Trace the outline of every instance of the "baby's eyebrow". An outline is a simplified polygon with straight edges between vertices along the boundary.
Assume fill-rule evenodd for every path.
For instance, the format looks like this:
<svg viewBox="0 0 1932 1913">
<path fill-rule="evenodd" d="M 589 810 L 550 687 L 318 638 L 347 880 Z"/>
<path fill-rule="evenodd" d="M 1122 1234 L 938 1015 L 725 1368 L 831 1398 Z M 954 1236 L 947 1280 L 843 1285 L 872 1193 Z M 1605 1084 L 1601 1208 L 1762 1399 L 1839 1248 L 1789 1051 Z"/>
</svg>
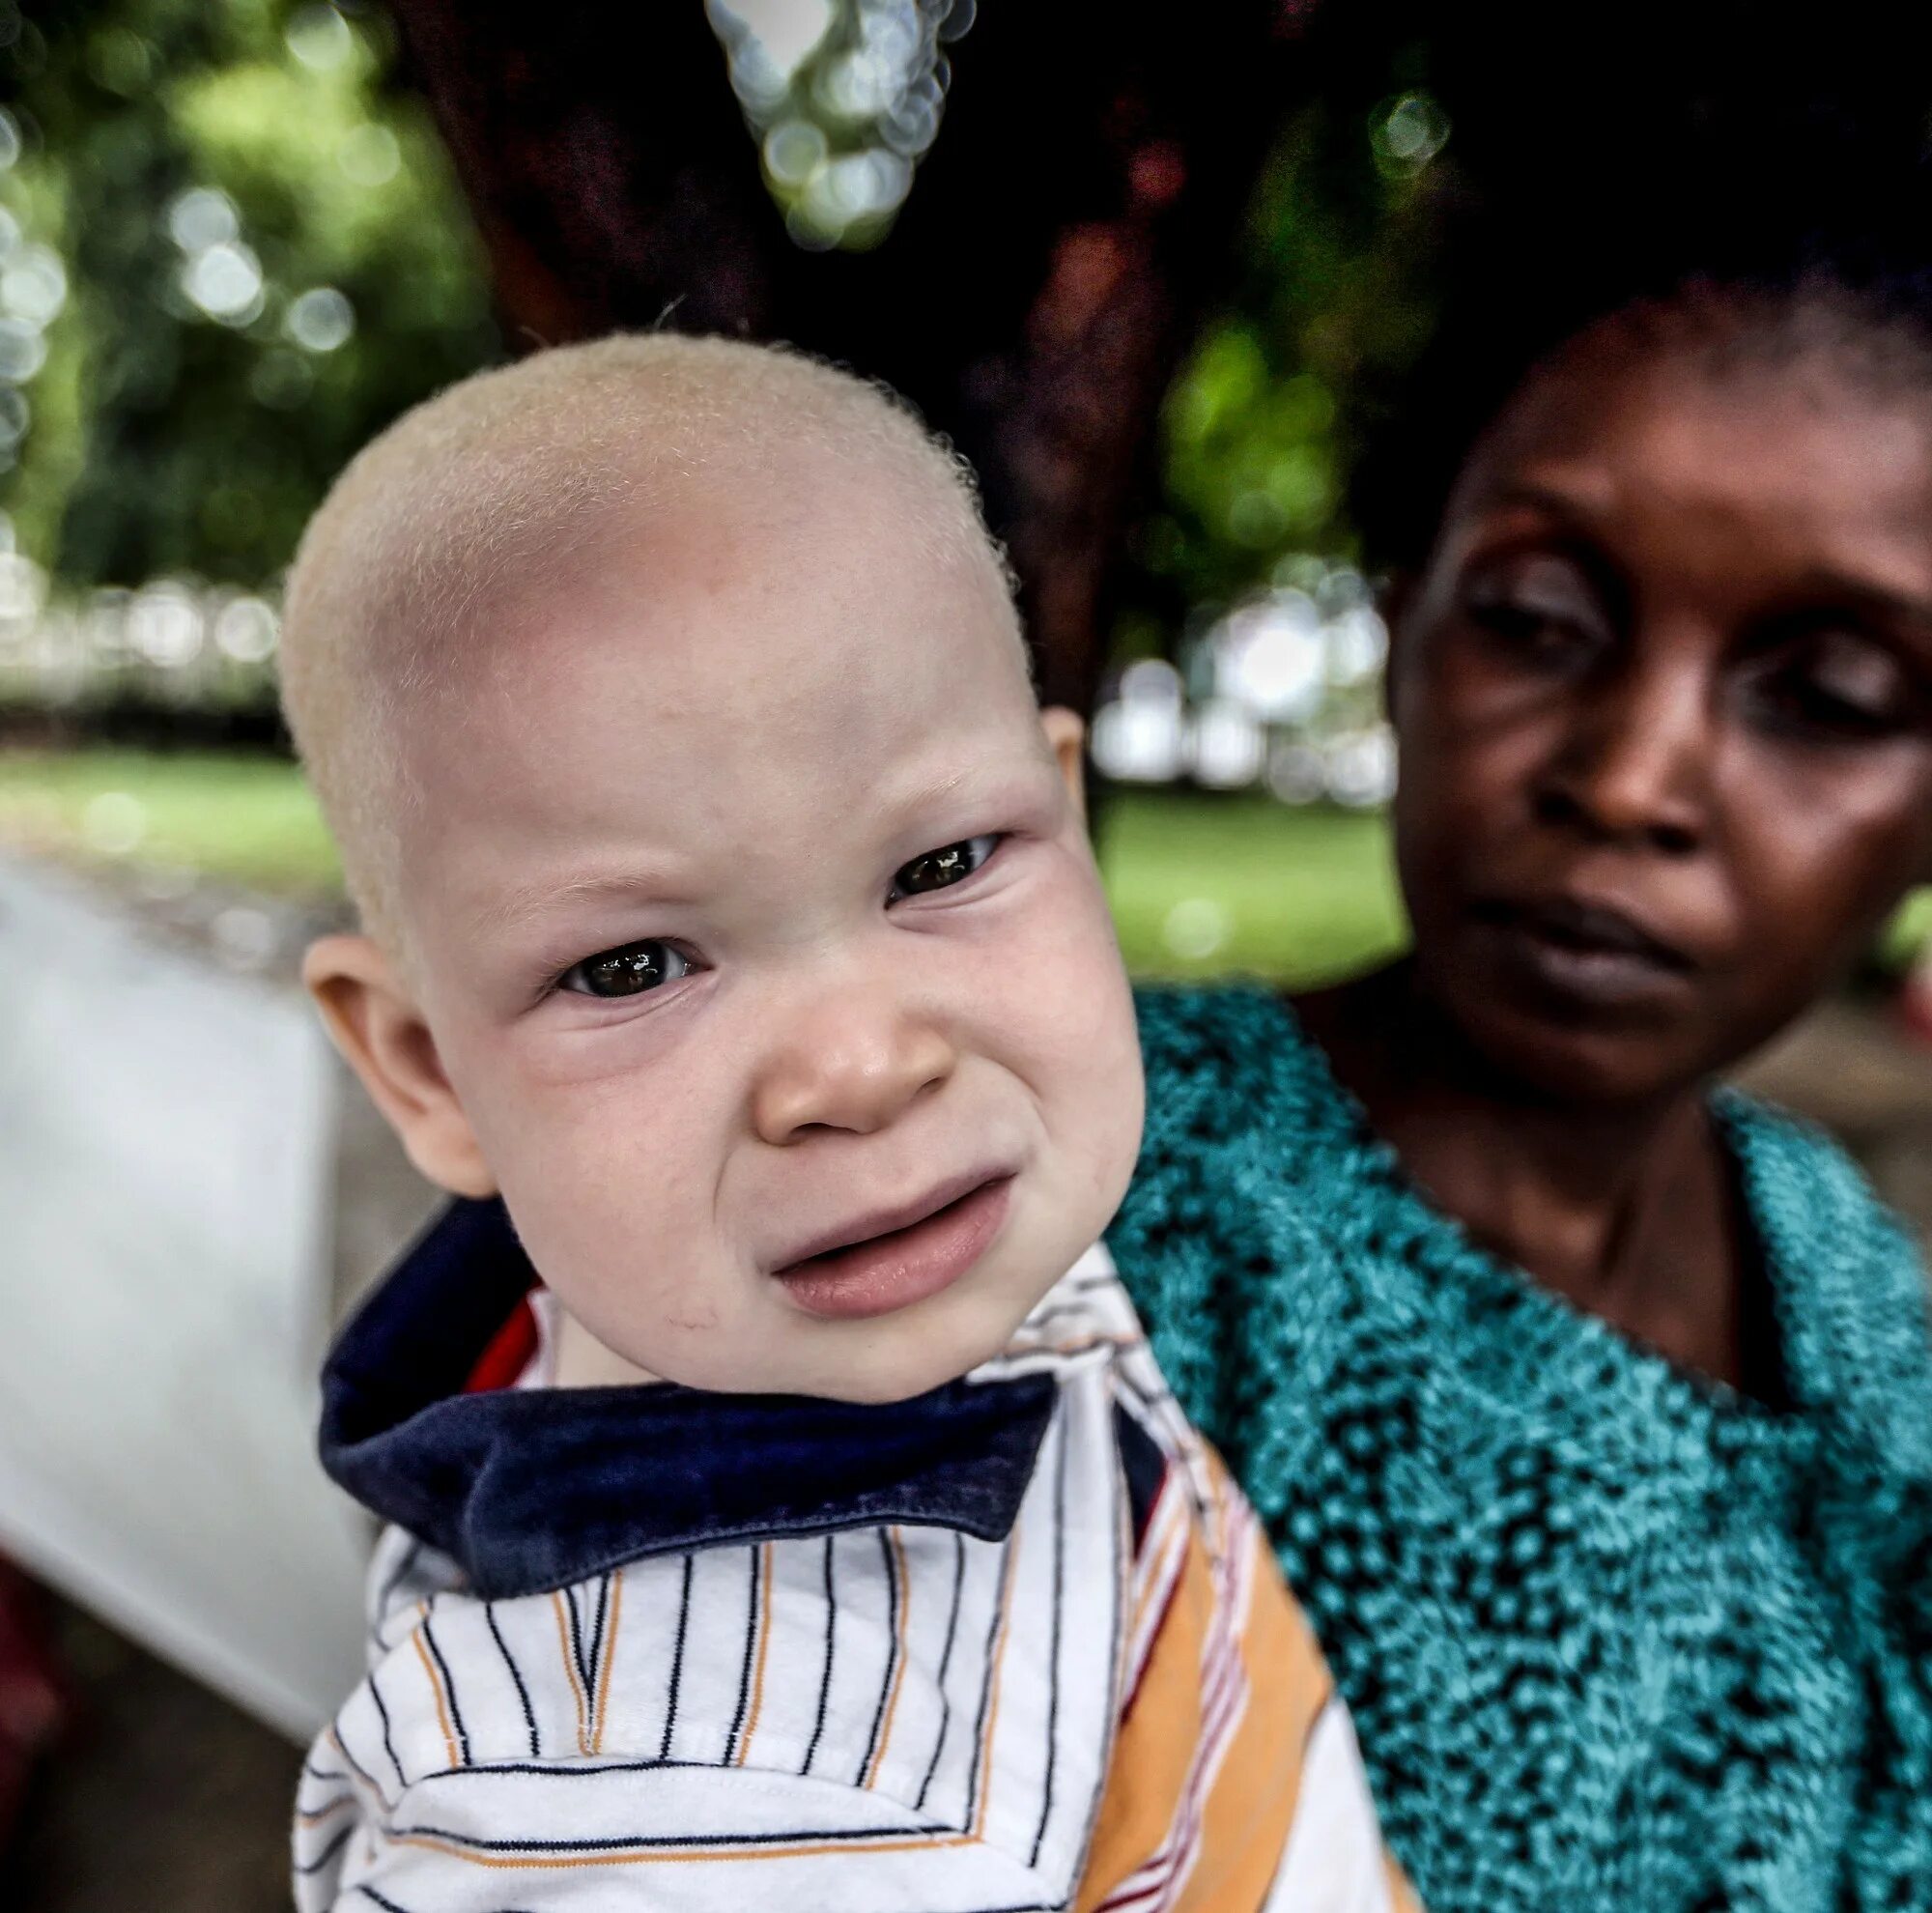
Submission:
<svg viewBox="0 0 1932 1913">
<path fill-rule="evenodd" d="M 1019 797 L 1055 776 L 1051 760 L 1041 756 L 1011 758 L 949 767 L 940 772 L 921 776 L 882 795 L 878 807 L 880 814 L 895 822 L 909 820 L 952 802 L 995 803 Z"/>
<path fill-rule="evenodd" d="M 512 933 L 543 916 L 567 905 L 610 901 L 665 903 L 689 900 L 682 886 L 673 887 L 645 870 L 631 870 L 588 873 L 559 881 L 542 881 L 522 885 L 478 906 L 471 918 L 475 931 L 496 935 Z"/>
</svg>

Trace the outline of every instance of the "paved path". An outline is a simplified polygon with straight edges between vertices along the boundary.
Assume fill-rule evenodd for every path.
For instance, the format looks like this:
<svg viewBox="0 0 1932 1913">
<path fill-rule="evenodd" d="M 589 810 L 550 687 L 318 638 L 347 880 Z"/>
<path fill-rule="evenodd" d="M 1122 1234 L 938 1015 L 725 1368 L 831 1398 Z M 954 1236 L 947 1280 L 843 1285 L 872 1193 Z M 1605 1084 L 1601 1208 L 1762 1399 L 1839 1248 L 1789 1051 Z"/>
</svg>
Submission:
<svg viewBox="0 0 1932 1913">
<path fill-rule="evenodd" d="M 288 986 L 227 977 L 47 871 L 0 860 L 0 1261 L 7 1309 L 0 1344 L 0 1544 L 32 1570 L 288 1733 L 304 1734 L 348 1686 L 357 1666 L 363 1520 L 314 1466 L 315 1375 L 332 1306 L 327 1214 L 337 1076 L 305 1002 Z"/>
</svg>

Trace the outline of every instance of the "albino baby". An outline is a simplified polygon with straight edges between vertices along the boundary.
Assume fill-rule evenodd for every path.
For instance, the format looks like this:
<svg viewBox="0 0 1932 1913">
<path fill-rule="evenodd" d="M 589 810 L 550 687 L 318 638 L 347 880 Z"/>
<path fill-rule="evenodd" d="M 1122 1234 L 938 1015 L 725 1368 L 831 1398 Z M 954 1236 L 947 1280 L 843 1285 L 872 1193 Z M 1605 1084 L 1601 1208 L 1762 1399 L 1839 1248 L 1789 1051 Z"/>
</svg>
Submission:
<svg viewBox="0 0 1932 1913">
<path fill-rule="evenodd" d="M 298 1905 L 431 1912 L 782 1906 L 789 1913 L 978 1913 L 991 1908 L 1365 1908 L 1407 1903 L 1382 1850 L 1347 1717 L 1243 1499 L 1168 1395 L 1099 1241 L 1134 1167 L 1144 1102 L 1132 1005 L 1083 824 L 1078 719 L 1037 707 L 1008 580 L 963 469 L 888 394 L 794 353 L 660 333 L 555 351 L 465 383 L 407 415 L 353 463 L 308 530 L 290 581 L 283 665 L 289 721 L 337 837 L 363 928 L 316 943 L 305 975 L 334 1039 L 421 1172 L 458 1198 L 343 1332 L 325 1372 L 324 1464 L 390 1526 L 373 1566 L 369 1673 L 314 1747 L 297 1803 Z"/>
</svg>

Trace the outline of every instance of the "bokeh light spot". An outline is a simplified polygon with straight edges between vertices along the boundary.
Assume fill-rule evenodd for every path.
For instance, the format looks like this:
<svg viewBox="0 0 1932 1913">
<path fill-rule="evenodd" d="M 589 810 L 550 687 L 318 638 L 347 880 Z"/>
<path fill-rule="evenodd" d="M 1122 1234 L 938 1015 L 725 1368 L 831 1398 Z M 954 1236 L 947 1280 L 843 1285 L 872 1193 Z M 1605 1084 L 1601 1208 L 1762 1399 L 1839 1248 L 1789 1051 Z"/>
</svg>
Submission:
<svg viewBox="0 0 1932 1913">
<path fill-rule="evenodd" d="M 20 384 L 28 382 L 39 372 L 45 360 L 46 347 L 41 328 L 11 318 L 0 318 L 0 380 Z"/>
<path fill-rule="evenodd" d="M 169 207 L 168 225 L 172 239 L 185 252 L 194 252 L 213 245 L 236 240 L 240 232 L 239 216 L 232 199 L 216 188 L 195 186 L 178 195 Z"/>
<path fill-rule="evenodd" d="M 329 353 L 339 348 L 353 336 L 355 321 L 355 309 L 350 300 L 336 288 L 324 286 L 309 289 L 291 301 L 284 323 L 290 338 L 309 353 Z"/>
<path fill-rule="evenodd" d="M 236 240 L 207 246 L 192 255 L 183 268 L 182 286 L 188 299 L 207 315 L 224 324 L 246 324 L 261 311 L 264 282 L 259 261 L 248 245 Z"/>
<path fill-rule="evenodd" d="M 774 127 L 766 137 L 764 148 L 765 163 L 773 179 L 783 186 L 797 187 L 805 186 L 827 157 L 828 144 L 823 129 L 809 121 L 789 119 Z"/>
<path fill-rule="evenodd" d="M 1234 927 L 1226 907 L 1209 898 L 1190 898 L 1175 902 L 1162 922 L 1161 940 L 1172 955 L 1188 961 L 1202 961 L 1215 955 L 1226 943 Z"/>
<path fill-rule="evenodd" d="M 89 846 L 100 854 L 123 857 L 136 849 L 148 832 L 147 809 L 137 798 L 124 790 L 103 791 L 87 802 L 81 816 L 81 834 Z"/>
<path fill-rule="evenodd" d="M 243 665 L 262 664 L 275 652 L 278 637 L 278 621 L 273 608 L 260 597 L 245 595 L 232 600 L 217 613 L 214 622 L 214 640 L 219 650 L 228 657 Z"/>
<path fill-rule="evenodd" d="M 45 245 L 33 244 L 19 249 L 0 271 L 0 304 L 8 315 L 29 326 L 44 327 L 56 317 L 65 303 L 68 291 L 67 273 L 58 255 Z"/>
<path fill-rule="evenodd" d="M 1404 95 L 1389 103 L 1372 121 L 1371 141 L 1378 164 L 1384 172 L 1399 175 L 1420 172 L 1447 142 L 1450 129 L 1448 119 L 1438 104 L 1425 93 L 1415 92 Z"/>
<path fill-rule="evenodd" d="M 313 72 L 330 72 L 340 68 L 354 52 L 354 36 L 347 22 L 333 6 L 312 5 L 301 8 L 290 21 L 285 34 L 285 43 L 295 59 Z"/>
<path fill-rule="evenodd" d="M 351 129 L 341 140 L 336 153 L 337 163 L 350 183 L 366 187 L 377 187 L 387 184 L 395 178 L 401 167 L 401 151 L 397 138 L 388 128 L 372 123 L 365 123 Z"/>
</svg>

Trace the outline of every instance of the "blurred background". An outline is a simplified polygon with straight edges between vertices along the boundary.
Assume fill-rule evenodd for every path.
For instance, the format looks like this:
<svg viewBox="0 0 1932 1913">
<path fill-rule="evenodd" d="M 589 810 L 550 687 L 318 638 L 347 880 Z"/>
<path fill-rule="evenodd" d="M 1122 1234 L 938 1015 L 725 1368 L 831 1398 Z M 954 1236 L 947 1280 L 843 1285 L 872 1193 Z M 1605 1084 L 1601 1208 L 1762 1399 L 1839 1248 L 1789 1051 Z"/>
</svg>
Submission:
<svg viewBox="0 0 1932 1913">
<path fill-rule="evenodd" d="M 1379 699 L 1386 637 L 1347 502 L 1364 437 L 1430 336 L 1455 213 L 1494 166 L 1609 165 L 1673 71 L 1666 31 L 1626 14 L 1612 60 L 1524 9 L 1223 0 L 1192 10 L 1026 0 L 726 0 L 631 10 L 491 0 L 0 0 L 0 1904 L 47 1909 L 283 1906 L 286 1817 L 301 1737 L 350 1677 L 362 1529 L 308 1462 L 315 1365 L 331 1326 L 431 1204 L 321 1043 L 294 982 L 301 944 L 343 917 L 334 860 L 275 717 L 278 585 L 301 524 L 348 455 L 401 409 L 465 373 L 543 343 L 658 322 L 790 339 L 895 383 L 973 459 L 1019 574 L 1045 695 L 1091 712 L 1097 838 L 1128 963 L 1142 976 L 1248 972 L 1298 985 L 1384 955 L 1403 937 L 1381 814 L 1398 771 Z M 1846 992 L 1762 1062 L 1761 1082 L 1839 1128 L 1890 1198 L 1932 1224 L 1932 1079 L 1916 969 L 1932 916 L 1915 899 Z"/>
</svg>

